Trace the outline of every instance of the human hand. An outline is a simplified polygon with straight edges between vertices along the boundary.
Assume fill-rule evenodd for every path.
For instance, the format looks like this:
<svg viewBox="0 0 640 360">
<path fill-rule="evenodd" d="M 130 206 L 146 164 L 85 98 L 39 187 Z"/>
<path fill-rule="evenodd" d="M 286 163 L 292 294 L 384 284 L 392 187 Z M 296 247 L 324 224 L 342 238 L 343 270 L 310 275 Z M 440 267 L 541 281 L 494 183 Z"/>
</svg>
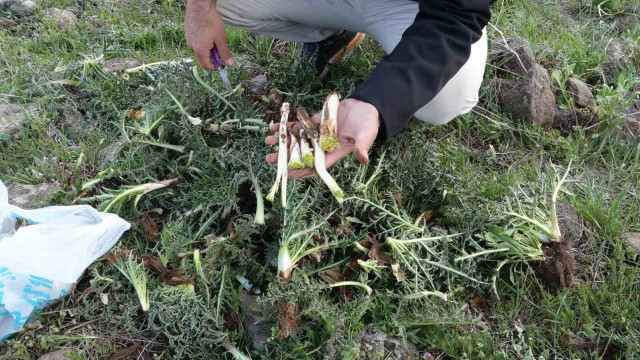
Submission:
<svg viewBox="0 0 640 360">
<path fill-rule="evenodd" d="M 207 70 L 216 70 L 210 58 L 210 50 L 215 46 L 223 63 L 228 66 L 232 66 L 234 62 L 226 38 L 226 32 L 222 18 L 210 0 L 187 0 L 184 23 L 184 27 L 187 44 L 195 53 L 201 66 Z"/>
<path fill-rule="evenodd" d="M 356 157 L 361 163 L 366 164 L 369 162 L 368 152 L 377 136 L 380 123 L 378 110 L 371 104 L 352 98 L 341 101 L 338 109 L 337 126 L 338 138 L 340 145 L 335 151 L 326 153 L 325 162 L 327 168 L 331 166 L 354 151 Z M 289 178 L 294 178 L 307 176 L 315 174 L 315 169 L 309 168 L 293 170 L 288 171 Z M 267 145 L 278 146 L 278 136 L 268 136 L 265 141 Z M 267 155 L 266 161 L 269 163 L 277 163 L 278 152 Z M 289 130 L 300 127 L 298 122 L 291 122 L 288 124 Z M 317 114 L 312 117 L 312 121 L 318 125 L 320 122 L 320 114 Z M 276 124 L 271 127 L 271 131 L 278 131 L 280 124 Z"/>
</svg>

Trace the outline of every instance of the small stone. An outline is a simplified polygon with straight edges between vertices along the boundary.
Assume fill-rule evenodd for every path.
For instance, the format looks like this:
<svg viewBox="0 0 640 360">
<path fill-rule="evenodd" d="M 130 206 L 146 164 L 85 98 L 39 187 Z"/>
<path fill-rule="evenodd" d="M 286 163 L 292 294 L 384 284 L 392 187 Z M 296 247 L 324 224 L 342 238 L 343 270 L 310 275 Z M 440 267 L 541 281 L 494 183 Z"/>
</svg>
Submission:
<svg viewBox="0 0 640 360">
<path fill-rule="evenodd" d="M 516 82 L 514 86 L 503 94 L 501 98 L 502 109 L 512 117 L 512 119 L 528 124 L 548 125 L 553 121 L 555 104 L 555 99 L 552 87 L 552 83 L 548 72 L 540 64 L 534 64 L 529 70 L 527 76 Z"/>
<path fill-rule="evenodd" d="M 63 131 L 69 140 L 73 141 L 80 137 L 90 129 L 84 117 L 75 107 L 71 106 L 65 106 L 59 110 L 58 118 L 56 118 L 56 122 L 60 127 Z"/>
<path fill-rule="evenodd" d="M 72 12 L 67 10 L 63 10 L 55 8 L 48 8 L 45 12 L 43 17 L 44 19 L 53 23 L 61 30 L 66 31 L 70 31 L 74 29 L 77 23 L 77 16 Z"/>
<path fill-rule="evenodd" d="M 624 238 L 628 246 L 635 251 L 639 253 L 640 253 L 640 232 L 630 232 L 632 233 L 627 233 L 623 235 Z"/>
<path fill-rule="evenodd" d="M 394 338 L 379 330 L 375 329 L 370 329 L 361 331 L 354 340 L 358 347 L 358 360 L 378 360 L 382 359 L 389 360 L 395 360 L 418 359 L 418 353 L 416 347 L 412 344 L 405 345 L 398 339 Z"/>
<path fill-rule="evenodd" d="M 594 97 L 589 88 L 587 84 L 576 78 L 571 77 L 567 79 L 566 84 L 567 91 L 574 101 L 575 105 L 578 107 L 585 108 L 593 106 L 595 104 Z"/>
<path fill-rule="evenodd" d="M 127 69 L 133 68 L 141 65 L 141 62 L 136 59 L 130 58 L 114 58 L 104 63 L 102 69 L 104 73 L 109 74 L 119 71 L 123 71 Z"/>
<path fill-rule="evenodd" d="M 93 26 L 93 27 L 97 28 L 101 26 L 101 23 L 97 15 L 91 15 L 87 17 L 86 18 L 86 22 Z"/>
<path fill-rule="evenodd" d="M 260 74 L 250 79 L 247 83 L 247 87 L 248 91 L 254 94 L 262 94 L 266 92 L 268 84 L 268 80 L 265 74 Z"/>
<path fill-rule="evenodd" d="M 72 360 L 71 356 L 66 355 L 69 351 L 70 350 L 63 349 L 50 353 L 46 354 L 38 358 L 38 360 Z"/>
<path fill-rule="evenodd" d="M 257 304 L 258 296 L 243 290 L 240 297 L 240 310 L 244 316 L 243 323 L 245 330 L 245 334 L 247 341 L 255 351 L 265 351 L 268 345 L 268 341 L 271 336 L 271 329 L 276 323 L 269 321 L 264 321 L 262 314 L 259 313 Z M 268 311 L 274 313 L 276 312 L 275 308 Z"/>
<path fill-rule="evenodd" d="M 494 63 L 502 63 L 501 68 L 511 73 L 515 73 L 521 75 L 526 75 L 528 71 L 535 63 L 535 57 L 530 43 L 527 39 L 520 37 L 516 37 L 512 38 L 507 38 L 506 42 L 500 38 L 492 44 L 491 57 Z"/>
<path fill-rule="evenodd" d="M 15 2 L 10 6 L 10 10 L 19 16 L 25 16 L 30 15 L 35 12 L 37 8 L 37 4 L 35 2 L 28 0 L 24 0 L 26 1 L 19 2 Z"/>
<path fill-rule="evenodd" d="M 123 141 L 117 141 L 103 148 L 98 155 L 99 163 L 101 167 L 107 162 L 113 161 L 116 157 L 118 153 L 125 144 Z"/>
<path fill-rule="evenodd" d="M 33 185 L 13 183 L 7 186 L 9 198 L 9 203 L 25 209 L 34 209 L 49 205 L 55 193 L 61 189 L 61 186 L 51 183 L 45 183 Z"/>
<path fill-rule="evenodd" d="M 34 115 L 38 109 L 38 105 L 35 103 L 22 104 L 12 103 L 7 104 L 0 104 L 0 134 L 8 134 L 11 140 L 19 140 L 20 136 L 19 131 L 23 124 L 27 118 L 27 115 Z"/>
<path fill-rule="evenodd" d="M 261 74 L 265 72 L 263 67 L 251 61 L 251 56 L 247 54 L 243 53 L 233 55 L 234 63 L 233 68 L 241 69 L 243 74 L 245 74 L 248 78 L 252 78 Z"/>
</svg>

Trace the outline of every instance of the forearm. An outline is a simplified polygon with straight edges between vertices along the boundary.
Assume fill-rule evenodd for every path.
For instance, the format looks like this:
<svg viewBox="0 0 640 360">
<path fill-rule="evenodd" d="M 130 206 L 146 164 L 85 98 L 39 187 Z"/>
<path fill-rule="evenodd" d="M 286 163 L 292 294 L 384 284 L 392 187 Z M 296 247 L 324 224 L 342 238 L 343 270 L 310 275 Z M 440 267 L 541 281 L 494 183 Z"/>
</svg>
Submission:
<svg viewBox="0 0 640 360">
<path fill-rule="evenodd" d="M 187 5 L 186 5 L 188 10 L 203 11 L 216 11 L 215 6 L 216 0 L 187 0 Z"/>
</svg>

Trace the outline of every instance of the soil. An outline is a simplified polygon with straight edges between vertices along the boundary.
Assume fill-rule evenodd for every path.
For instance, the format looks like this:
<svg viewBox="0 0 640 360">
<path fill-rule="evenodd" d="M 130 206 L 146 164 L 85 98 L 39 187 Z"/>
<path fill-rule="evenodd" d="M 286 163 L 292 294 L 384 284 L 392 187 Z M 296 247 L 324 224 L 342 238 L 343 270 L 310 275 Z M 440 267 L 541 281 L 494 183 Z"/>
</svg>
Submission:
<svg viewBox="0 0 640 360">
<path fill-rule="evenodd" d="M 252 183 L 249 181 L 245 181 L 239 185 L 236 193 L 236 197 L 238 198 L 237 204 L 240 214 L 255 214 L 256 209 L 257 205 L 255 194 L 252 190 Z"/>
<path fill-rule="evenodd" d="M 288 303 L 286 299 L 280 298 L 276 303 L 277 310 L 278 314 L 278 323 L 279 327 L 278 334 L 278 339 L 282 340 L 286 338 L 291 335 L 296 333 L 298 329 L 298 314 L 299 312 L 298 305 L 294 303 Z"/>
<path fill-rule="evenodd" d="M 537 270 L 538 276 L 543 279 L 543 283 L 551 289 L 560 289 L 571 286 L 573 282 L 573 274 L 576 264 L 573 249 L 568 242 L 563 241 L 559 242 L 553 242 L 543 248 L 544 255 L 545 259 L 539 263 Z"/>
<path fill-rule="evenodd" d="M 157 242 L 160 236 L 160 232 L 157 224 L 150 214 L 150 212 L 144 212 L 141 218 L 141 225 L 144 233 L 147 239 L 151 242 Z"/>
</svg>

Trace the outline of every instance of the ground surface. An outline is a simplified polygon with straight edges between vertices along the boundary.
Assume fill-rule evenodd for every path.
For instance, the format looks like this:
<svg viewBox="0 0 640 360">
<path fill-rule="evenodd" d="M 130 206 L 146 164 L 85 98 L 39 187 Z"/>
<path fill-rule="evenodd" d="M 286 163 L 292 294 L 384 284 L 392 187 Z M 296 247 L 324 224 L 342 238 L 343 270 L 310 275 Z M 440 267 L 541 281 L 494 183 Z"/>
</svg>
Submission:
<svg viewBox="0 0 640 360">
<path fill-rule="evenodd" d="M 638 236 L 640 229 L 640 153 L 637 92 L 640 84 L 640 3 L 636 1 L 497 0 L 489 33 L 493 44 L 518 35 L 531 43 L 534 61 L 551 75 L 553 97 L 568 121 L 544 126 L 513 121 L 500 104 L 504 83 L 543 74 L 533 70 L 521 75 L 493 53 L 479 105 L 473 112 L 438 128 L 415 122 L 390 142 L 373 150 L 371 166 L 362 167 L 351 157 L 330 170 L 345 191 L 368 201 L 352 199 L 339 206 L 321 182 L 311 178 L 290 182 L 290 210 L 266 204 L 267 225 L 252 226 L 256 197 L 250 183 L 250 166 L 257 175 L 264 195 L 273 181 L 275 169 L 262 163 L 268 151 L 263 133 L 243 130 L 210 133 L 210 125 L 230 119 L 264 118 L 266 89 L 278 89 L 286 100 L 318 111 L 326 93 L 336 90 L 346 95 L 367 76 L 383 53 L 371 39 L 335 66 L 324 81 L 313 79 L 306 64 L 294 64 L 299 45 L 257 38 L 240 31 L 229 31 L 229 42 L 239 65 L 229 71 L 233 84 L 251 82 L 257 95 L 246 90 L 227 94 L 216 76 L 199 71 L 202 80 L 224 96 L 224 100 L 196 83 L 181 27 L 183 1 L 54 0 L 41 4 L 0 4 L 0 115 L 0 179 L 6 183 L 46 185 L 44 189 L 12 187 L 23 205 L 87 203 L 98 207 L 130 186 L 177 178 L 172 186 L 146 194 L 134 208 L 132 198 L 111 208 L 133 224 L 110 255 L 92 264 L 71 295 L 38 315 L 33 323 L 0 345 L 1 359 L 34 359 L 61 348 L 72 359 L 163 359 L 230 358 L 229 343 L 253 359 L 374 359 L 411 357 L 425 359 L 628 359 L 640 358 L 640 318 Z M 456 259 L 490 248 L 491 233 L 503 235 L 511 225 L 530 232 L 531 226 L 504 212 L 521 210 L 529 216 L 548 220 L 548 210 L 552 189 L 571 162 L 567 181 L 559 195 L 563 246 L 534 247 L 528 254 L 546 254 L 544 263 L 517 254 L 487 253 L 464 260 Z M 273 265 L 282 238 L 320 223 L 310 242 L 330 246 L 317 255 L 303 259 L 285 287 Z M 150 300 L 150 311 L 143 312 L 133 286 L 117 268 L 144 263 Z M 596 103 L 585 110 L 589 121 L 577 122 L 567 78 L 585 81 Z M 387 237 L 406 239 L 449 234 L 462 235 L 393 248 Z M 342 279 L 364 282 L 374 290 L 369 296 L 359 287 L 328 288 L 328 284 Z M 256 297 L 243 293 L 236 276 L 245 276 L 266 295 Z M 172 62 L 123 76 L 123 69 L 158 61 Z M 447 293 L 448 301 L 436 296 L 405 299 L 425 290 Z M 204 120 L 197 126 L 180 112 L 169 91 L 189 115 Z M 424 227 L 419 234 L 412 232 L 412 222 Z M 389 264 L 398 261 L 401 269 L 393 272 Z"/>
</svg>

